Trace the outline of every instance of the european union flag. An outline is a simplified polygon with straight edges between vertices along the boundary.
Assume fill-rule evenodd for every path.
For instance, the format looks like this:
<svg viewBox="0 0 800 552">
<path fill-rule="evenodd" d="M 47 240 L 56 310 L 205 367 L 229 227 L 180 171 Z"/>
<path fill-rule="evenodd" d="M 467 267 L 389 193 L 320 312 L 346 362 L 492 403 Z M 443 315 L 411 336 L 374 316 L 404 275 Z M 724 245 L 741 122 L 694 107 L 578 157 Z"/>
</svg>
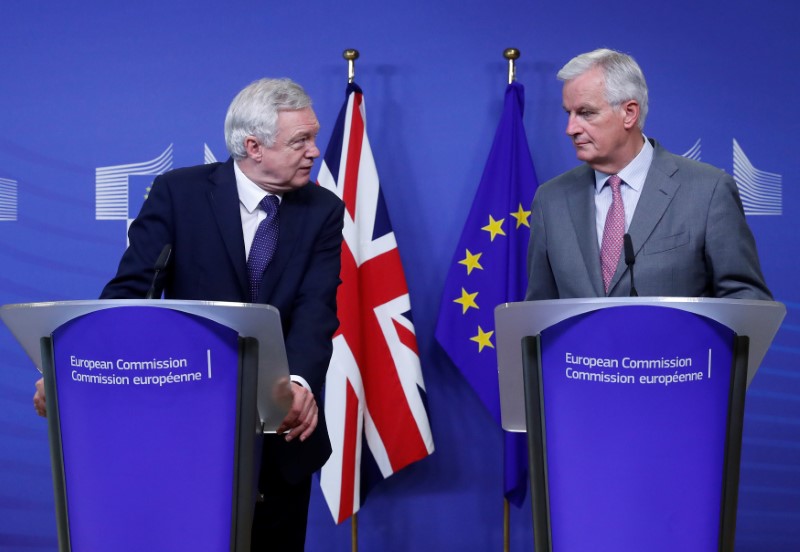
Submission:
<svg viewBox="0 0 800 552">
<path fill-rule="evenodd" d="M 497 422 L 501 423 L 497 360 L 494 332 L 494 309 L 498 304 L 523 300 L 527 288 L 526 255 L 530 230 L 530 205 L 538 184 L 523 124 L 524 86 L 515 82 L 507 86 L 503 112 L 479 186 L 449 270 L 440 307 L 436 331 L 436 338 L 473 388 Z M 526 445 L 524 435 L 505 432 L 505 449 L 504 492 L 509 501 L 520 507 L 525 497 L 527 484 Z"/>
</svg>

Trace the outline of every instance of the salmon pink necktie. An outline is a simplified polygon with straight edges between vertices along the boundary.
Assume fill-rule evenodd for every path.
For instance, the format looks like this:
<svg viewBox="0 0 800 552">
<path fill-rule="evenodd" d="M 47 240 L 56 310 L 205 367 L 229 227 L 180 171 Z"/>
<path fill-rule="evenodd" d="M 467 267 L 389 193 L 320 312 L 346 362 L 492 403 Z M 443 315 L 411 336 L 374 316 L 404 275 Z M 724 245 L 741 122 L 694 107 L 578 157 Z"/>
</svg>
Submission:
<svg viewBox="0 0 800 552">
<path fill-rule="evenodd" d="M 618 175 L 612 175 L 607 181 L 612 191 L 612 202 L 606 217 L 600 253 L 603 279 L 605 292 L 608 293 L 610 282 L 616 270 L 620 257 L 625 229 L 625 214 L 620 189 L 622 181 Z"/>
</svg>

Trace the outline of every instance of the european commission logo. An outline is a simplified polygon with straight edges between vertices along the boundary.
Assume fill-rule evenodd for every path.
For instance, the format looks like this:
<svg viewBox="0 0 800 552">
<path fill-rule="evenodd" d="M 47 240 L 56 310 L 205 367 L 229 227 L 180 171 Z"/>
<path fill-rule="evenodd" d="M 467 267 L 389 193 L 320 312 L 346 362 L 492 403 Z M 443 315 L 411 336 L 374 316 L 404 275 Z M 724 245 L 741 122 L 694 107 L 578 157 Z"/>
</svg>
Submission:
<svg viewBox="0 0 800 552">
<path fill-rule="evenodd" d="M 217 159 L 211 150 L 208 144 L 204 144 L 204 164 L 209 164 L 217 162 Z"/>
<path fill-rule="evenodd" d="M 173 169 L 173 144 L 170 144 L 159 156 L 151 160 L 138 163 L 109 166 L 96 168 L 96 220 L 126 220 L 126 231 L 139 212 L 144 201 L 147 197 L 155 177 Z M 205 164 L 215 163 L 217 159 L 208 145 L 204 143 L 203 160 Z M 2 179 L 0 179 L 0 201 L 2 201 Z M 2 208 L 0 202 L 0 214 Z"/>
<path fill-rule="evenodd" d="M 163 153 L 154 159 L 138 163 L 101 167 L 96 168 L 96 220 L 127 220 L 126 230 L 138 213 L 146 197 L 153 180 L 157 176 L 173 168 L 173 145 L 170 144 Z"/>
<path fill-rule="evenodd" d="M 746 215 L 782 215 L 782 175 L 761 170 L 755 168 L 736 139 L 733 138 L 733 178 L 737 185 L 744 209 Z M 683 156 L 697 161 L 701 161 L 701 142 L 699 138 L 695 143 Z"/>
<path fill-rule="evenodd" d="M 17 221 L 18 194 L 17 189 L 17 181 L 0 177 L 0 221 Z"/>
<path fill-rule="evenodd" d="M 733 176 L 739 189 L 746 215 L 782 215 L 782 175 L 759 170 L 754 167 L 735 138 L 733 144 Z"/>
</svg>

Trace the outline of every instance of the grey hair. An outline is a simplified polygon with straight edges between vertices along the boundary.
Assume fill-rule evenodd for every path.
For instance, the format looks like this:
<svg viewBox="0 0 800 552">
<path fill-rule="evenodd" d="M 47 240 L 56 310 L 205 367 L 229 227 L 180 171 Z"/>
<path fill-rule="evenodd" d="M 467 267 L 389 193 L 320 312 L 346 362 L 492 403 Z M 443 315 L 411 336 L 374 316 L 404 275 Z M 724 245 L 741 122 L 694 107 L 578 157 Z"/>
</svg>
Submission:
<svg viewBox="0 0 800 552">
<path fill-rule="evenodd" d="M 247 156 L 244 141 L 247 136 L 253 136 L 266 147 L 270 147 L 274 144 L 277 132 L 278 112 L 286 110 L 297 110 L 311 107 L 312 101 L 301 86 L 289 79 L 268 79 L 264 78 L 253 82 L 238 93 L 228 108 L 224 125 L 225 139 L 228 151 L 234 159 L 242 159 Z"/>
<path fill-rule="evenodd" d="M 629 100 L 635 100 L 640 107 L 638 122 L 639 130 L 643 129 L 648 110 L 648 88 L 642 70 L 634 59 L 629 55 L 609 49 L 598 49 L 591 52 L 582 54 L 570 60 L 557 74 L 557 78 L 562 81 L 571 81 L 597 66 L 602 69 L 605 81 L 606 99 L 611 106 L 616 107 Z"/>
</svg>

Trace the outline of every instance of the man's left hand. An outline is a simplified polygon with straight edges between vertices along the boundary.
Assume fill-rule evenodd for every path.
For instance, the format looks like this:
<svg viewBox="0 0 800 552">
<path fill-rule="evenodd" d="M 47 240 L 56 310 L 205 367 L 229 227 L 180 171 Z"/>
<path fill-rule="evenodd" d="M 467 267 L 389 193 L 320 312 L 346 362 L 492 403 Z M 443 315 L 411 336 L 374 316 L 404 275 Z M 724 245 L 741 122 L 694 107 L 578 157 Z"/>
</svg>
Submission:
<svg viewBox="0 0 800 552">
<path fill-rule="evenodd" d="M 299 437 L 301 442 L 306 440 L 313 432 L 317 426 L 318 418 L 318 407 L 312 392 L 307 389 L 298 383 L 291 383 L 293 393 L 292 404 L 290 410 L 277 430 L 277 434 L 285 434 L 285 438 L 287 442 L 291 441 Z"/>
<path fill-rule="evenodd" d="M 33 403 L 36 411 L 39 416 L 45 417 L 47 416 L 46 405 L 46 401 L 44 387 L 44 382 L 42 377 L 35 382 L 35 393 L 33 399 Z"/>
</svg>

